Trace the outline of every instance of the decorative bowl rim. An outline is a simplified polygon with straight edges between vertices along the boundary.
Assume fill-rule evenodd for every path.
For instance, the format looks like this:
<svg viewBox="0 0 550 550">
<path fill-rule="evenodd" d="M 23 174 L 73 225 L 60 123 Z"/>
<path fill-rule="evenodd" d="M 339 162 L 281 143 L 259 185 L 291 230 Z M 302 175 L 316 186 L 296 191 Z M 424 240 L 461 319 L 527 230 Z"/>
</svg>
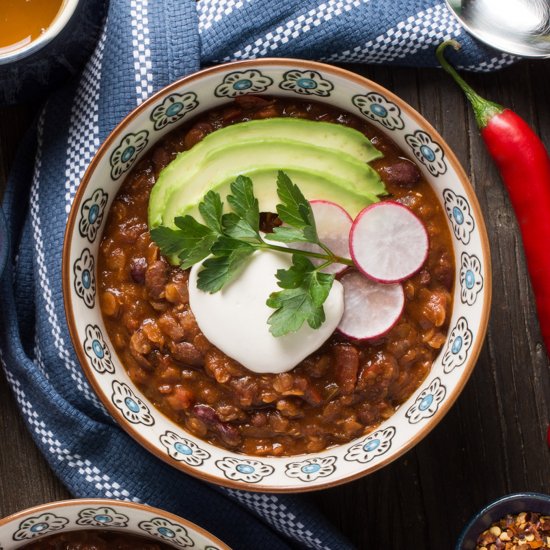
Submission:
<svg viewBox="0 0 550 550">
<path fill-rule="evenodd" d="M 428 435 L 448 412 L 462 391 L 471 375 L 483 345 L 488 324 L 492 293 L 492 271 L 489 242 L 484 219 L 476 194 L 465 172 L 453 151 L 435 128 L 415 109 L 391 91 L 365 77 L 339 67 L 321 62 L 282 57 L 254 59 L 230 62 L 203 69 L 179 79 L 160 89 L 134 109 L 117 124 L 100 146 L 86 170 L 76 191 L 65 229 L 62 259 L 62 284 L 65 312 L 70 336 L 80 364 L 90 384 L 108 411 L 128 434 L 155 456 L 181 471 L 208 482 L 235 489 L 243 489 L 254 492 L 289 493 L 306 492 L 329 488 L 353 481 L 378 470 L 402 456 Z M 168 455 L 162 453 L 137 429 L 128 424 L 119 410 L 106 398 L 90 366 L 78 337 L 72 304 L 70 252 L 71 236 L 76 225 L 79 208 L 94 171 L 109 149 L 116 143 L 124 129 L 136 117 L 163 97 L 166 97 L 180 88 L 210 75 L 218 73 L 222 74 L 235 69 L 271 67 L 277 65 L 291 65 L 297 68 L 321 71 L 367 87 L 372 91 L 382 94 L 396 104 L 424 130 L 428 131 L 440 144 L 463 189 L 472 208 L 479 233 L 486 274 L 479 326 L 471 351 L 463 366 L 463 374 L 435 414 L 403 445 L 379 461 L 366 467 L 360 471 L 335 480 L 317 480 L 310 485 L 297 487 L 291 485 L 262 483 L 246 484 L 228 479 L 223 476 L 191 467 L 182 462 L 174 463 Z M 307 457 L 313 453 L 308 453 L 285 458 Z M 255 456 L 242 454 L 243 458 L 259 458 Z"/>
<path fill-rule="evenodd" d="M 74 498 L 48 502 L 27 508 L 0 519 L 0 527 L 3 527 L 14 521 L 17 521 L 29 515 L 43 512 L 50 511 L 72 506 L 103 506 L 108 507 L 115 506 L 131 510 L 139 510 L 165 517 L 186 527 L 195 531 L 219 546 L 221 550 L 231 550 L 231 548 L 217 537 L 202 527 L 182 517 L 162 509 L 145 504 L 122 500 L 103 498 Z M 96 526 L 87 526 L 86 529 L 96 529 Z"/>
<path fill-rule="evenodd" d="M 542 502 L 550 504 L 550 495 L 536 492 L 531 492 L 528 491 L 524 492 L 511 493 L 500 497 L 486 505 L 472 516 L 471 518 L 463 529 L 458 539 L 455 550 L 462 550 L 462 546 L 467 536 L 470 535 L 470 531 L 481 518 L 498 506 L 521 499 L 529 499 L 536 502 Z"/>
</svg>

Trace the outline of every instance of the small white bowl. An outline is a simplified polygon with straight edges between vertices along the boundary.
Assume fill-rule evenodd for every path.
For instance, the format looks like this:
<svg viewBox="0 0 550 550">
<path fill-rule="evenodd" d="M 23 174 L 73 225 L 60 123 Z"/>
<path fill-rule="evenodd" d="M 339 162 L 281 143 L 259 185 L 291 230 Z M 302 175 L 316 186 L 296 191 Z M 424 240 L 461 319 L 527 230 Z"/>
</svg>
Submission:
<svg viewBox="0 0 550 550">
<path fill-rule="evenodd" d="M 43 504 L 17 513 L 0 520 L 0 548 L 7 550 L 16 549 L 24 545 L 55 533 L 88 530 L 107 530 L 136 535 L 158 542 L 162 541 L 177 548 L 191 547 L 196 548 L 207 548 L 213 550 L 231 550 L 226 544 L 200 527 L 171 513 L 141 504 L 107 499 L 77 499 Z"/>
<path fill-rule="evenodd" d="M 75 74 L 89 56 L 98 37 L 106 4 L 106 0 L 61 0 L 60 9 L 51 23 L 42 34 L 33 40 L 14 49 L 0 49 L 0 105 L 17 103 L 43 98 L 45 93 Z"/>
<path fill-rule="evenodd" d="M 90 382 L 109 411 L 127 432 L 150 451 L 176 468 L 211 482 L 242 489 L 275 492 L 293 492 L 313 490 L 336 485 L 377 470 L 408 451 L 433 429 L 458 397 L 473 369 L 484 339 L 489 313 L 491 293 L 491 273 L 488 240 L 482 215 L 472 187 L 455 156 L 440 136 L 422 116 L 391 92 L 360 76 L 336 67 L 310 61 L 287 59 L 264 59 L 233 63 L 204 70 L 167 86 L 137 108 L 118 125 L 98 151 L 84 177 L 75 197 L 66 230 L 63 259 L 63 285 L 66 314 L 71 335 L 78 357 Z M 245 93 L 273 95 L 291 98 L 308 98 L 340 108 L 367 119 L 388 135 L 408 154 L 414 158 L 444 207 L 452 236 L 456 266 L 453 310 L 447 339 L 428 376 L 395 414 L 371 433 L 346 444 L 308 455 L 277 458 L 259 458 L 235 453 L 212 445 L 188 433 L 157 410 L 130 380 L 107 335 L 95 293 L 95 269 L 99 243 L 109 208 L 128 171 L 155 143 L 178 124 Z"/>
</svg>

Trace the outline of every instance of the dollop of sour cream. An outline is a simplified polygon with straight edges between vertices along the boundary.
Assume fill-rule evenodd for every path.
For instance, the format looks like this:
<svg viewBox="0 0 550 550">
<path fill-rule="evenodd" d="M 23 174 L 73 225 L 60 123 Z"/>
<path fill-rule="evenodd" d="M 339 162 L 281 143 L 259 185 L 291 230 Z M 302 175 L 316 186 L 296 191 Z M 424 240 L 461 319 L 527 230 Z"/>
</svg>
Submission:
<svg viewBox="0 0 550 550">
<path fill-rule="evenodd" d="M 191 269 L 189 281 L 189 296 L 191 309 L 202 332 L 210 342 L 224 353 L 255 373 L 282 373 L 290 370 L 324 343 L 338 326 L 344 311 L 344 292 L 341 284 L 335 280 L 324 306 L 326 319 L 319 329 L 311 329 L 306 321 L 298 331 L 275 338 L 269 331 L 268 318 L 275 310 L 266 305 L 266 301 L 271 293 L 281 290 L 277 283 L 275 274 L 278 269 L 287 269 L 291 264 L 291 255 L 274 251 L 257 251 L 251 257 L 238 276 L 217 293 L 212 294 L 199 290 L 197 286 L 198 275 L 202 267 L 202 263 L 196 264 Z"/>
</svg>

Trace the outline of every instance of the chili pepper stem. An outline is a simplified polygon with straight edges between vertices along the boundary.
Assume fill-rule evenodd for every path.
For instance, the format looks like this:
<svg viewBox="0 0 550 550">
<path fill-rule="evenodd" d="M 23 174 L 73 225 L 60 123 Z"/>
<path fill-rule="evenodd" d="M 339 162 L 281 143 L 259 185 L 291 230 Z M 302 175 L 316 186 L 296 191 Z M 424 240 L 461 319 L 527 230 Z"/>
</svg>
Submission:
<svg viewBox="0 0 550 550">
<path fill-rule="evenodd" d="M 504 107 L 491 101 L 485 99 L 475 92 L 462 78 L 444 57 L 444 51 L 449 45 L 456 51 L 461 48 L 461 44 L 455 40 L 447 40 L 439 45 L 436 50 L 436 56 L 442 67 L 455 81 L 460 87 L 472 105 L 477 124 L 482 129 L 486 127 L 490 119 L 504 111 Z"/>
</svg>

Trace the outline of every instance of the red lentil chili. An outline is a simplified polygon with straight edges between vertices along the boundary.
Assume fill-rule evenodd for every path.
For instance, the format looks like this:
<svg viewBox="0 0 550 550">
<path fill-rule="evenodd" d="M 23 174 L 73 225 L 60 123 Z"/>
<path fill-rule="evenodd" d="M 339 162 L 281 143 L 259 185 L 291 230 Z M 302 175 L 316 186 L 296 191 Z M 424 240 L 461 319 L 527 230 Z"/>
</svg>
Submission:
<svg viewBox="0 0 550 550">
<path fill-rule="evenodd" d="M 131 378 L 156 407 L 189 432 L 212 443 L 247 455 L 278 456 L 322 451 L 329 446 L 345 443 L 368 432 L 393 414 L 425 378 L 446 337 L 451 309 L 454 278 L 454 260 L 450 234 L 442 208 L 434 193 L 417 168 L 392 141 L 368 123 L 348 113 L 313 102 L 245 96 L 221 108 L 207 112 L 185 126 L 177 128 L 140 162 L 123 184 L 111 208 L 99 252 L 98 269 L 101 307 L 109 336 Z M 386 184 L 389 196 L 411 208 L 425 223 L 430 239 L 429 257 L 420 272 L 404 282 L 406 305 L 400 320 L 389 333 L 375 341 L 356 342 L 336 333 L 318 350 L 289 372 L 280 374 L 254 374 L 219 351 L 202 334 L 189 307 L 187 283 L 189 273 L 169 265 L 150 238 L 147 226 L 148 197 L 159 173 L 180 151 L 190 148 L 210 132 L 227 125 L 252 119 L 281 116 L 299 117 L 344 124 L 364 132 L 385 157 L 372 163 Z M 263 230 L 269 230 L 277 221 L 275 214 L 262 214 Z"/>
<path fill-rule="evenodd" d="M 56 533 L 29 543 L 21 547 L 21 550 L 170 550 L 174 548 L 173 546 L 160 542 L 153 541 L 140 536 L 113 531 L 85 529 L 85 530 Z"/>
</svg>

